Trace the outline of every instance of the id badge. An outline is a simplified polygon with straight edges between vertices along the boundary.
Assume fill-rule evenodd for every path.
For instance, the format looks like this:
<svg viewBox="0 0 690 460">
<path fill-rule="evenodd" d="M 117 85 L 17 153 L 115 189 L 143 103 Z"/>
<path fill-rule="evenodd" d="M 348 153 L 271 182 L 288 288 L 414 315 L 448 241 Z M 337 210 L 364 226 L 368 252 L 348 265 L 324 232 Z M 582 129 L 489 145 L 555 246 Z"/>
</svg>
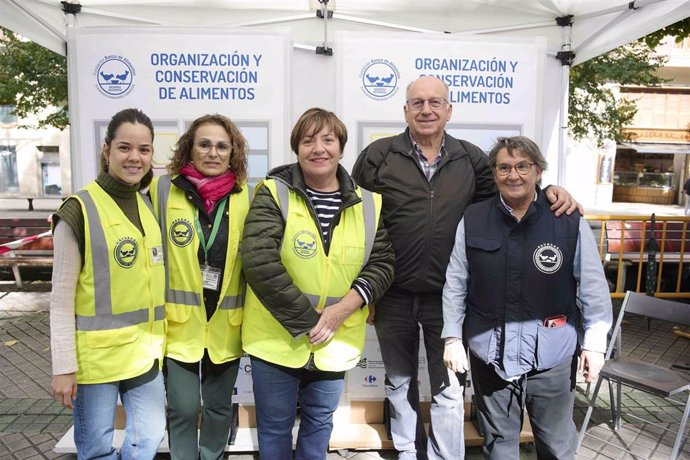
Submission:
<svg viewBox="0 0 690 460">
<path fill-rule="evenodd" d="M 203 288 L 209 289 L 217 291 L 219 287 L 220 276 L 221 270 L 207 265 L 202 265 L 201 270 Z"/>
<path fill-rule="evenodd" d="M 150 249 L 152 265 L 155 265 L 162 264 L 164 261 L 162 246 L 155 246 Z"/>
</svg>

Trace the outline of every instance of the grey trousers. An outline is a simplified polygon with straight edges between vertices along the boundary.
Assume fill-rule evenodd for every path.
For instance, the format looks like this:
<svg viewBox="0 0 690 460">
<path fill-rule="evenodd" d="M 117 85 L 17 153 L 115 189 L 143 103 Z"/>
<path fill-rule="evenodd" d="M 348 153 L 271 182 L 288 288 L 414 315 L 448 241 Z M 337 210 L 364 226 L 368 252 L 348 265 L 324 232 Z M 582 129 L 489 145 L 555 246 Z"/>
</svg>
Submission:
<svg viewBox="0 0 690 460">
<path fill-rule="evenodd" d="M 227 363 L 213 364 L 206 354 L 201 362 L 186 363 L 165 357 L 165 370 L 168 413 L 167 418 L 171 460 L 215 460 L 223 458 L 232 420 L 232 396 L 239 365 L 239 359 Z M 198 436 L 197 431 L 199 418 L 201 412 L 201 424 Z"/>
<path fill-rule="evenodd" d="M 443 361 L 444 341 L 441 337 L 443 322 L 441 293 L 410 293 L 392 288 L 377 302 L 374 322 L 386 373 L 385 389 L 391 410 L 391 435 L 400 460 L 422 459 L 427 460 L 464 460 L 464 376 L 459 376 L 447 369 Z M 419 367 L 420 327 L 423 332 L 423 339 L 427 357 L 427 369 L 431 386 L 430 425 L 428 436 L 425 431 L 419 405 L 419 390 L 418 385 Z"/>
<path fill-rule="evenodd" d="M 524 408 L 527 410 L 534 435 L 538 459 L 571 460 L 575 459 L 575 452 L 577 433 L 573 418 L 573 411 L 575 395 L 575 382 L 577 361 L 576 357 L 548 370 L 530 372 L 513 381 L 505 381 L 496 374 L 493 365 L 487 365 L 470 353 L 471 374 L 475 392 L 474 396 L 480 423 L 484 433 L 484 452 L 487 458 L 498 460 L 519 459 L 519 435 L 522 428 Z"/>
</svg>

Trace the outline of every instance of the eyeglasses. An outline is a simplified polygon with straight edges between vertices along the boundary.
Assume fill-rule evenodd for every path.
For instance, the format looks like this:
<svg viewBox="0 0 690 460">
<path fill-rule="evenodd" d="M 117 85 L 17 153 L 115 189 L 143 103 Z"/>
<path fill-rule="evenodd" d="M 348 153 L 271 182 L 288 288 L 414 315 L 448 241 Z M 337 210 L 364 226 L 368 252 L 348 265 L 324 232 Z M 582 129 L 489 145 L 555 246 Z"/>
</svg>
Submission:
<svg viewBox="0 0 690 460">
<path fill-rule="evenodd" d="M 197 150 L 201 153 L 205 155 L 209 154 L 214 147 L 216 152 L 219 156 L 224 157 L 229 155 L 232 149 L 232 145 L 225 142 L 219 142 L 215 144 L 208 140 L 200 140 L 196 145 Z"/>
<path fill-rule="evenodd" d="M 434 98 L 426 99 L 414 98 L 406 101 L 409 108 L 414 111 L 420 111 L 424 109 L 424 104 L 428 102 L 430 109 L 436 110 L 444 108 L 448 101 L 443 98 Z"/>
<path fill-rule="evenodd" d="M 505 163 L 496 164 L 495 169 L 498 175 L 502 176 L 506 176 L 510 174 L 513 167 L 519 175 L 527 175 L 530 171 L 532 167 L 535 163 L 531 163 L 524 161 L 520 162 L 513 166 L 509 164 Z"/>
</svg>

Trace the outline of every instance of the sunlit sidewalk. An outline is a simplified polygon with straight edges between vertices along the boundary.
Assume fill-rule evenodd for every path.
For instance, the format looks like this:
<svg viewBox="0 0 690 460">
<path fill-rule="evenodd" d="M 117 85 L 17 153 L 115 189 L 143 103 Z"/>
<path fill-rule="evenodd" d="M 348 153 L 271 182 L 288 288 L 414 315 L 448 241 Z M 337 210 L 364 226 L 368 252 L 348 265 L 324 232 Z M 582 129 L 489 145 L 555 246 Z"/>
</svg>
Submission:
<svg viewBox="0 0 690 460">
<path fill-rule="evenodd" d="M 0 459 L 35 459 L 52 458 L 75 459 L 73 454 L 56 455 L 52 451 L 54 445 L 71 426 L 71 414 L 53 401 L 48 392 L 50 384 L 50 363 L 48 317 L 48 283 L 32 283 L 29 288 L 40 292 L 17 292 L 12 282 L 0 282 L 0 417 Z M 631 445 L 633 451 L 641 455 L 661 459 L 667 458 L 671 451 L 672 437 L 663 434 L 656 427 L 635 423 L 626 424 L 622 430 L 616 433 L 612 432 L 607 424 L 610 412 L 606 408 L 607 392 L 602 390 L 600 404 L 604 409 L 595 412 L 590 431 L 615 443 Z M 639 318 L 640 324 L 631 324 L 623 330 L 626 350 L 645 360 L 667 366 L 676 363 L 684 367 L 690 362 L 690 340 L 673 334 L 671 324 L 658 324 L 654 342 L 636 343 L 637 332 L 646 327 L 646 321 Z M 653 399 L 636 392 L 625 392 L 622 403 L 625 409 L 639 415 L 652 416 L 660 424 L 677 424 L 682 413 L 678 407 L 659 399 Z M 577 459 L 610 459 L 627 458 L 624 453 L 587 437 Z M 361 459 L 393 459 L 396 455 L 391 451 L 342 451 L 329 454 L 329 459 L 346 458 Z M 585 383 L 579 383 L 575 412 L 576 423 L 579 428 L 585 413 Z M 522 447 L 521 459 L 537 459 L 532 445 Z M 483 459 L 480 448 L 472 447 L 467 452 L 467 459 Z M 238 459 L 252 459 L 255 455 L 248 453 L 229 456 Z M 690 446 L 686 444 L 682 458 L 690 458 Z"/>
</svg>

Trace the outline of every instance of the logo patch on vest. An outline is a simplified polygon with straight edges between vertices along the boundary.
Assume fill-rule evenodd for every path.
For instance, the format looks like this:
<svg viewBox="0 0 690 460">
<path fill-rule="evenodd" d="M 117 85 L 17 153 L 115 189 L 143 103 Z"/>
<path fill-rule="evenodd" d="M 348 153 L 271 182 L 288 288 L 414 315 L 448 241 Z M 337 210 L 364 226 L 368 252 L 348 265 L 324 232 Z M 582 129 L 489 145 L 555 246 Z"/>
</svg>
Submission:
<svg viewBox="0 0 690 460">
<path fill-rule="evenodd" d="M 194 233 L 191 223 L 185 219 L 178 219 L 172 222 L 169 232 L 169 237 L 171 242 L 176 246 L 180 247 L 184 247 L 188 245 L 193 239 Z"/>
<path fill-rule="evenodd" d="M 133 266 L 138 256 L 138 244 L 133 238 L 125 237 L 118 241 L 114 250 L 114 257 L 117 264 L 123 268 L 129 268 Z"/>
<path fill-rule="evenodd" d="M 552 274 L 559 270 L 562 264 L 563 257 L 559 247 L 549 243 L 544 243 L 537 247 L 533 255 L 533 260 L 535 265 L 538 270 L 546 274 Z"/>
<path fill-rule="evenodd" d="M 298 257 L 306 259 L 313 257 L 316 253 L 317 249 L 317 238 L 312 232 L 302 230 L 296 234 L 293 239 L 293 250 Z"/>
</svg>

